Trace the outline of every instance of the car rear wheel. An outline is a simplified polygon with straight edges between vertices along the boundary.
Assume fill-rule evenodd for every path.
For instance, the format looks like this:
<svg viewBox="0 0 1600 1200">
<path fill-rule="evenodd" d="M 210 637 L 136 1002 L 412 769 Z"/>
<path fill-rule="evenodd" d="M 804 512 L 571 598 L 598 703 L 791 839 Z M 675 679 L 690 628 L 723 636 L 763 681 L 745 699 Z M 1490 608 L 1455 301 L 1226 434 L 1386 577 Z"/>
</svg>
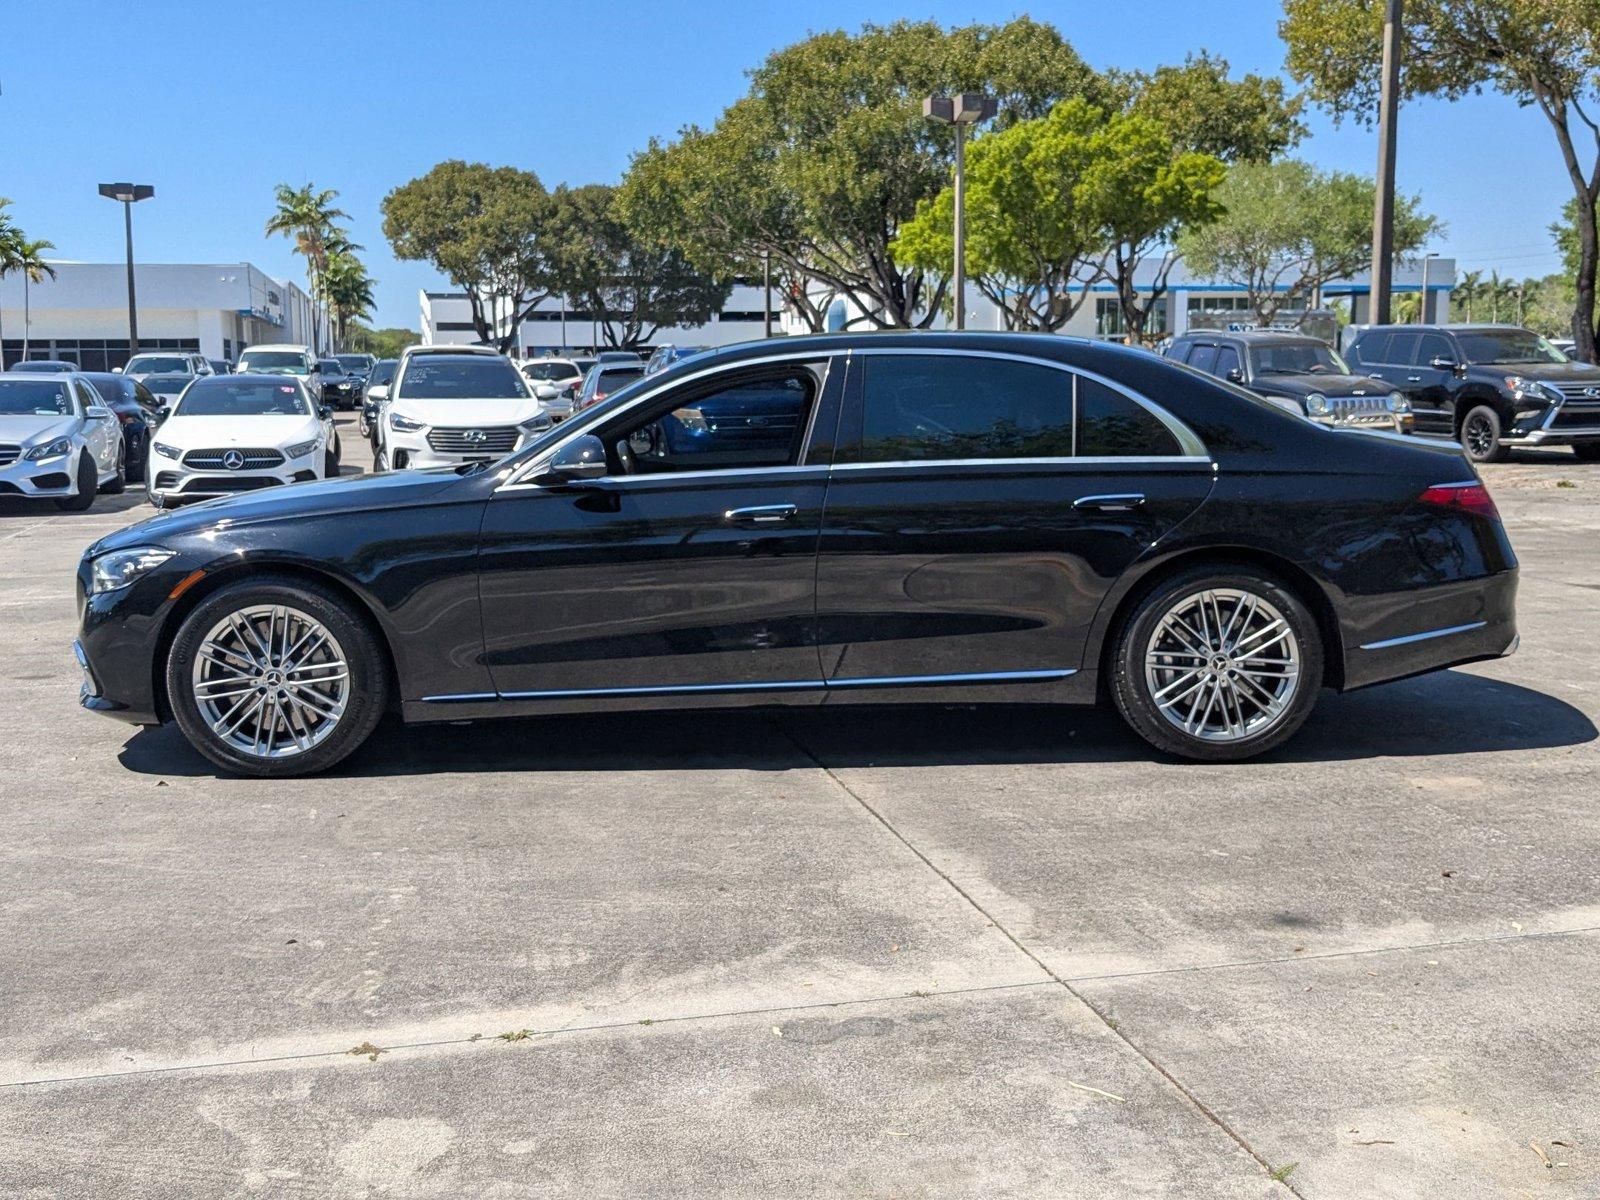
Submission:
<svg viewBox="0 0 1600 1200">
<path fill-rule="evenodd" d="M 1509 450 L 1498 443 L 1502 433 L 1500 417 L 1492 406 L 1480 405 L 1471 409 L 1463 420 L 1460 435 L 1460 441 L 1469 459 L 1475 463 L 1496 462 L 1502 461 L 1509 456 Z"/>
<path fill-rule="evenodd" d="M 1141 737 L 1162 751 L 1197 761 L 1231 761 L 1254 757 L 1283 743 L 1299 729 L 1315 704 L 1323 673 L 1323 646 L 1316 622 L 1301 600 L 1279 581 L 1254 567 L 1199 567 L 1164 582 L 1143 598 L 1121 628 L 1112 650 L 1110 689 L 1120 714 Z"/>
<path fill-rule="evenodd" d="M 92 456 L 85 450 L 79 457 L 76 476 L 77 480 L 77 495 L 56 500 L 56 505 L 60 510 L 76 512 L 85 511 L 91 507 L 98 492 L 98 473 Z"/>
<path fill-rule="evenodd" d="M 119 495 L 125 492 L 128 480 L 125 443 L 119 443 L 116 468 L 116 473 L 111 482 L 103 486 L 100 490 L 106 494 Z"/>
<path fill-rule="evenodd" d="M 232 584 L 206 599 L 185 619 L 171 647 L 166 668 L 168 698 L 178 724 L 191 744 L 217 766 L 240 774 L 269 777 L 300 776 L 329 769 L 358 748 L 369 737 L 386 708 L 389 685 L 385 656 L 371 628 L 335 592 L 297 579 Z"/>
</svg>

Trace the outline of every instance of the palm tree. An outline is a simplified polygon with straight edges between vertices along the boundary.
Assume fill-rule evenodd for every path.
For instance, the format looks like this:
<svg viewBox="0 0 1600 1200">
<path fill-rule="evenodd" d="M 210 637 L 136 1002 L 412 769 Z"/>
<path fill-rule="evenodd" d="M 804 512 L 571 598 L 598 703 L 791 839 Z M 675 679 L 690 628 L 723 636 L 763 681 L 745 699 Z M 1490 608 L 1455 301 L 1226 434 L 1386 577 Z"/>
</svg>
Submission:
<svg viewBox="0 0 1600 1200">
<path fill-rule="evenodd" d="M 334 205 L 339 194 L 333 189 L 318 191 L 309 183 L 298 189 L 282 183 L 275 188 L 276 210 L 266 223 L 265 236 L 281 235 L 293 239 L 296 251 L 306 259 L 309 290 L 314 299 L 320 294 L 319 280 L 327 266 L 331 243 L 349 245 L 345 232 L 336 223 L 350 218 L 348 214 Z M 317 311 L 313 306 L 313 351 L 319 351 L 321 339 Z"/>
<path fill-rule="evenodd" d="M 1465 319 L 1467 323 L 1471 323 L 1473 319 L 1473 302 L 1482 295 L 1482 270 L 1471 272 L 1464 272 L 1456 289 L 1460 300 L 1465 309 Z"/>
<path fill-rule="evenodd" d="M 11 223 L 7 210 L 12 202 L 8 199 L 0 197 L 0 282 L 8 274 L 17 268 L 16 262 L 18 253 L 17 248 L 23 239 L 22 232 Z M 0 370 L 4 369 L 4 353 L 0 350 Z M 3 347 L 3 325 L 0 325 L 0 347 Z"/>
<path fill-rule="evenodd" d="M 30 283 L 41 283 L 44 278 L 56 279 L 57 274 L 52 265 L 42 257 L 44 251 L 55 249 L 54 243 L 44 239 L 26 240 L 19 235 L 15 238 L 10 269 L 22 271 L 24 296 L 24 334 L 22 352 L 23 361 L 28 358 L 31 318 Z"/>
<path fill-rule="evenodd" d="M 373 292 L 374 280 L 368 275 L 365 267 L 354 254 L 346 251 L 331 253 L 321 280 L 321 298 L 325 300 L 334 319 L 336 347 L 343 348 L 347 347 L 347 335 L 350 321 L 368 318 L 375 303 Z"/>
</svg>

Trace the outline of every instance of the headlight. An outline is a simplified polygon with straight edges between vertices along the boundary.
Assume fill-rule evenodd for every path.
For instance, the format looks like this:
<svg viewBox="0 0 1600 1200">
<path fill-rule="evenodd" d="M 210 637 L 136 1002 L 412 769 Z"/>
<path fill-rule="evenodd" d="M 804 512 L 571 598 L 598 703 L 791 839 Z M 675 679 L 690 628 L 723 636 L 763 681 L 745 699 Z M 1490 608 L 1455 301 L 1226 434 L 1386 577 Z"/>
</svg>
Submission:
<svg viewBox="0 0 1600 1200">
<path fill-rule="evenodd" d="M 427 428 L 424 422 L 416 421 L 396 413 L 391 413 L 389 417 L 391 428 L 397 432 L 417 432 Z"/>
<path fill-rule="evenodd" d="M 152 446 L 157 455 L 176 461 L 180 459 L 182 451 L 178 448 L 158 442 L 153 442 Z"/>
<path fill-rule="evenodd" d="M 351 384 L 347 382 L 337 384 L 338 390 L 346 391 L 350 390 Z"/>
<path fill-rule="evenodd" d="M 287 458 L 293 459 L 308 455 L 322 447 L 322 437 L 317 438 L 287 447 L 285 451 Z"/>
<path fill-rule="evenodd" d="M 518 428 L 526 433 L 535 434 L 546 432 L 553 427 L 554 421 L 547 413 L 539 413 L 519 423 Z"/>
<path fill-rule="evenodd" d="M 1506 387 L 1518 398 L 1534 400 L 1545 403 L 1558 398 L 1542 382 L 1518 376 L 1509 376 L 1505 378 Z"/>
<path fill-rule="evenodd" d="M 72 441 L 70 437 L 61 437 L 50 442 L 33 448 L 27 452 L 25 456 L 26 460 L 36 462 L 67 455 L 72 451 Z"/>
<path fill-rule="evenodd" d="M 91 594 L 100 594 L 126 587 L 141 576 L 159 566 L 173 556 L 173 552 L 157 547 L 137 547 L 132 549 L 111 552 L 94 559 L 91 565 Z"/>
<path fill-rule="evenodd" d="M 1399 392 L 1389 394 L 1386 400 L 1386 405 L 1389 412 L 1403 415 L 1411 410 L 1409 399 Z"/>
<path fill-rule="evenodd" d="M 1306 397 L 1304 404 L 1307 414 L 1313 416 L 1326 416 L 1332 414 L 1332 407 L 1325 395 L 1318 393 L 1312 393 Z"/>
</svg>

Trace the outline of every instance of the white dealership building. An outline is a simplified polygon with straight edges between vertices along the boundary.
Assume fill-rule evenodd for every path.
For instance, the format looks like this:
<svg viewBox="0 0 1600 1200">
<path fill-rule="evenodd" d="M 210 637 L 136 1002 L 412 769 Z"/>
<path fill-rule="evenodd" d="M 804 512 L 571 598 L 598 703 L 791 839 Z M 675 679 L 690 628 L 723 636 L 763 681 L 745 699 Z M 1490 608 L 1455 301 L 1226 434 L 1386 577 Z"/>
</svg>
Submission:
<svg viewBox="0 0 1600 1200">
<path fill-rule="evenodd" d="M 303 289 L 290 281 L 277 280 L 251 264 L 140 264 L 134 265 L 140 349 L 194 350 L 210 358 L 234 360 L 247 345 L 266 342 L 311 343 L 313 303 Z M 6 367 L 23 358 L 69 360 L 88 370 L 106 370 L 123 364 L 130 355 L 126 264 L 52 262 L 55 275 L 25 286 L 20 272 L 0 279 L 0 346 Z"/>
</svg>

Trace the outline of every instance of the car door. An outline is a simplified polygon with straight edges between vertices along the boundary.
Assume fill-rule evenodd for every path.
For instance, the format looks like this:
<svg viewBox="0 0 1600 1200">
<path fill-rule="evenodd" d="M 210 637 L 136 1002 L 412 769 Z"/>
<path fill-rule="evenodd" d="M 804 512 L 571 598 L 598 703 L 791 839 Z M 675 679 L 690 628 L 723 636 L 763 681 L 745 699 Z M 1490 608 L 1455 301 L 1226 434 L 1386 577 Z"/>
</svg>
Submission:
<svg viewBox="0 0 1600 1200">
<path fill-rule="evenodd" d="M 1405 375 L 1405 387 L 1411 400 L 1415 432 L 1452 436 L 1455 430 L 1454 403 L 1455 364 L 1459 361 L 1459 353 L 1451 338 L 1444 333 L 1429 331 L 1417 336 L 1413 362 Z M 1448 367 L 1433 366 L 1436 361 L 1450 363 Z"/>
<path fill-rule="evenodd" d="M 843 357 L 815 354 L 706 371 L 654 391 L 582 430 L 604 440 L 611 468 L 605 478 L 566 487 L 518 480 L 498 490 L 486 508 L 481 541 L 481 591 L 486 661 L 501 697 L 537 703 L 582 697 L 808 691 L 821 687 L 814 612 L 815 558 L 843 373 Z"/>
<path fill-rule="evenodd" d="M 74 380 L 78 398 L 83 411 L 85 441 L 96 464 L 99 475 L 104 476 L 115 470 L 120 441 L 120 425 L 111 409 L 105 405 L 93 387 L 84 380 Z"/>
<path fill-rule="evenodd" d="M 1243 384 L 1245 377 L 1238 349 L 1234 345 L 1225 343 L 1218 346 L 1216 360 L 1212 373 L 1217 377 L 1231 382 Z"/>
<path fill-rule="evenodd" d="M 1109 379 L 1048 362 L 1004 353 L 866 350 L 854 354 L 836 462 L 829 487 L 817 571 L 818 635 L 829 689 L 932 683 L 962 684 L 1060 678 L 1080 670 L 1091 623 L 1107 591 L 1135 559 L 1203 502 L 1213 483 L 1212 463 L 1192 430 Z"/>
<path fill-rule="evenodd" d="M 1187 360 L 1187 365 L 1206 374 L 1215 375 L 1219 349 L 1218 344 L 1211 342 L 1195 342 Z"/>
</svg>

